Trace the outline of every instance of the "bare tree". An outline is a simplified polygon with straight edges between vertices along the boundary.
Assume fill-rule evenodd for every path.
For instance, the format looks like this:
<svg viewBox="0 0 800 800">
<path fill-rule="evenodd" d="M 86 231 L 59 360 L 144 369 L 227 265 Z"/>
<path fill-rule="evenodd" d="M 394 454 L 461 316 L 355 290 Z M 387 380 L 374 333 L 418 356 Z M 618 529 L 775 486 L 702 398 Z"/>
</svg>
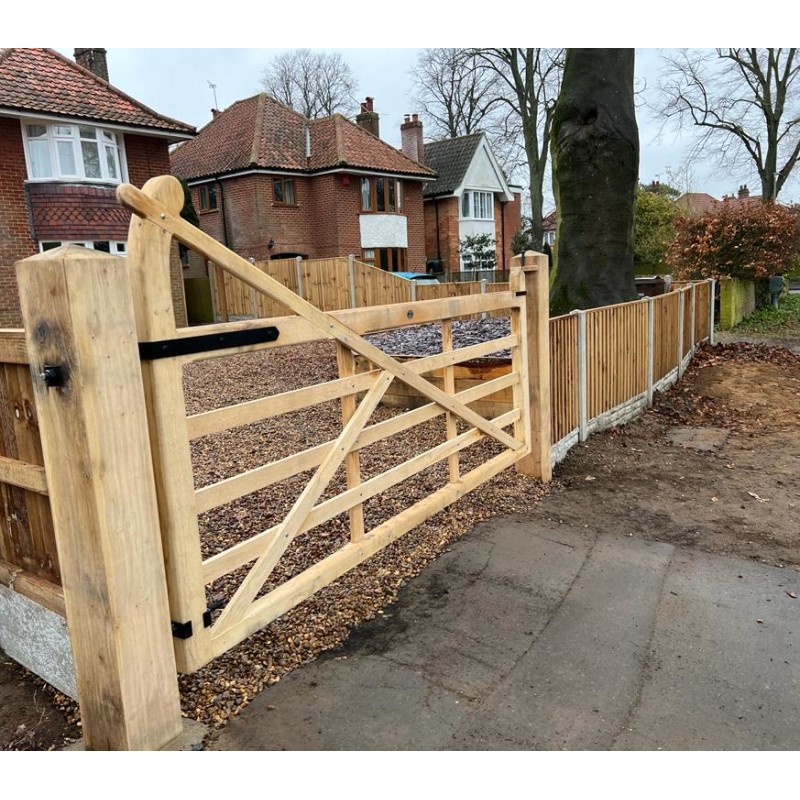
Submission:
<svg viewBox="0 0 800 800">
<path fill-rule="evenodd" d="M 676 55 L 665 56 L 657 112 L 665 121 L 674 123 L 677 127 L 696 126 L 701 130 L 695 149 L 695 153 L 715 151 L 721 168 L 729 172 L 754 169 L 761 182 L 763 200 L 775 200 L 792 172 L 800 156 L 800 86 L 795 86 L 800 70 L 796 48 L 728 48 L 712 51 L 682 50 Z"/>
<path fill-rule="evenodd" d="M 412 98 L 424 114 L 434 136 L 445 137 L 456 137 L 485 130 L 492 124 L 491 113 L 498 103 L 496 82 L 491 72 L 483 68 L 482 60 L 472 51 L 449 48 L 424 49 L 420 54 L 416 66 L 410 71 L 416 87 Z"/>
<path fill-rule="evenodd" d="M 532 222 L 532 240 L 538 249 L 542 245 L 543 194 L 553 115 L 563 68 L 564 51 L 560 49 L 524 48 L 489 48 L 470 51 L 480 59 L 497 88 L 499 122 L 505 142 L 512 146 L 521 145 L 518 162 L 526 164 L 530 196 L 530 206 Z M 506 164 L 512 159 L 511 154 L 506 154 Z"/>
<path fill-rule="evenodd" d="M 264 71 L 262 81 L 264 89 L 282 103 L 310 118 L 327 116 L 338 112 L 350 115 L 357 107 L 355 97 L 358 87 L 357 82 L 350 67 L 338 53 L 327 53 L 306 49 L 288 50 L 275 57 Z"/>
</svg>

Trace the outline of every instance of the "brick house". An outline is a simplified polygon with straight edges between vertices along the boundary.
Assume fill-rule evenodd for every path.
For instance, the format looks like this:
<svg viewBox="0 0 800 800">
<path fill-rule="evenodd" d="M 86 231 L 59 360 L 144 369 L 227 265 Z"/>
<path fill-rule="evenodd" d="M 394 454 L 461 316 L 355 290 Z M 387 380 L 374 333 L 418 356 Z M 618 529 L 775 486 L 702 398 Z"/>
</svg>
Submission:
<svg viewBox="0 0 800 800">
<path fill-rule="evenodd" d="M 310 120 L 264 93 L 238 101 L 215 115 L 193 140 L 182 144 L 172 152 L 172 172 L 189 184 L 202 229 L 244 257 L 259 260 L 294 257 L 319 258 L 353 254 L 363 261 L 390 271 L 425 271 L 422 199 L 422 185 L 435 174 L 378 138 L 378 118 L 368 97 L 355 123 L 338 114 Z M 195 275 L 200 267 L 193 265 L 190 274 Z"/>
<path fill-rule="evenodd" d="M 407 118 L 401 127 L 403 151 L 407 153 L 423 153 L 423 164 L 439 173 L 436 180 L 426 184 L 423 190 L 426 256 L 427 260 L 440 262 L 442 269 L 449 272 L 478 270 L 481 265 L 466 263 L 459 252 L 459 241 L 470 235 L 489 234 L 496 243 L 495 269 L 506 270 L 510 268 L 512 238 L 521 228 L 521 188 L 509 185 L 483 132 L 423 144 L 422 123 L 416 114 Z"/>
<path fill-rule="evenodd" d="M 115 201 L 115 186 L 124 181 L 140 186 L 152 177 L 170 172 L 168 144 L 193 137 L 195 128 L 155 112 L 108 83 L 105 49 L 75 49 L 77 63 L 50 49 L 0 49 L 0 326 L 19 327 L 21 319 L 14 267 L 16 261 L 62 244 L 73 243 L 119 255 L 125 255 L 130 213 Z M 175 257 L 173 284 L 178 322 L 185 320 L 180 264 Z"/>
</svg>

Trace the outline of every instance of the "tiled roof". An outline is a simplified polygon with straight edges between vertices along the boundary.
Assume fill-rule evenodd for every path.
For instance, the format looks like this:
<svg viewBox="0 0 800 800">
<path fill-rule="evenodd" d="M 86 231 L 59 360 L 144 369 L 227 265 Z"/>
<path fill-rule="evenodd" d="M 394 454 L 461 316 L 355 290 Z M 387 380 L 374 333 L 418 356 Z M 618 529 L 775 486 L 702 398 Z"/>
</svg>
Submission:
<svg viewBox="0 0 800 800">
<path fill-rule="evenodd" d="M 428 197 L 452 194 L 462 182 L 484 133 L 475 133 L 462 136 L 428 143 L 424 145 L 425 163 L 439 174 L 437 180 L 426 185 L 423 189 L 423 196 Z"/>
<path fill-rule="evenodd" d="M 699 215 L 712 210 L 720 202 L 707 193 L 685 193 L 678 198 L 675 202 L 676 206 L 687 213 L 691 216 Z"/>
<path fill-rule="evenodd" d="M 314 172 L 337 167 L 351 167 L 424 177 L 433 177 L 433 171 L 423 166 L 339 114 L 310 120 L 263 93 L 234 103 L 200 130 L 196 138 L 179 146 L 171 155 L 173 173 L 185 179 L 193 179 L 256 167 L 271 169 Z M 306 128 L 310 134 L 311 156 L 306 158 Z"/>
<path fill-rule="evenodd" d="M 9 48 L 0 50 L 0 108 L 31 114 L 42 113 L 97 122 L 115 123 L 133 127 L 186 135 L 195 133 L 192 126 L 159 114 L 54 50 L 46 49 Z"/>
<path fill-rule="evenodd" d="M 542 222 L 544 231 L 555 231 L 557 227 L 557 211 L 552 211 L 544 217 Z"/>
</svg>

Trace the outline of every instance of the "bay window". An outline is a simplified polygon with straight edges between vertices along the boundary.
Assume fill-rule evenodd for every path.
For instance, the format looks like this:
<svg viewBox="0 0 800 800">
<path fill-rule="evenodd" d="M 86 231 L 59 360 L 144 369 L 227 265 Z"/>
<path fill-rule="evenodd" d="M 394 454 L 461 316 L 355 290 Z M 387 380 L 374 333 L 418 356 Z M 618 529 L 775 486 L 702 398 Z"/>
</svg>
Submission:
<svg viewBox="0 0 800 800">
<path fill-rule="evenodd" d="M 464 191 L 461 200 L 461 219 L 494 220 L 494 196 L 492 192 L 470 191 Z"/>
<path fill-rule="evenodd" d="M 28 123 L 23 125 L 25 148 L 28 161 L 29 178 L 35 180 L 82 180 L 112 183 L 120 183 L 124 178 L 124 158 L 122 144 L 122 135 L 105 129 L 87 125 L 61 123 L 53 124 Z"/>
</svg>

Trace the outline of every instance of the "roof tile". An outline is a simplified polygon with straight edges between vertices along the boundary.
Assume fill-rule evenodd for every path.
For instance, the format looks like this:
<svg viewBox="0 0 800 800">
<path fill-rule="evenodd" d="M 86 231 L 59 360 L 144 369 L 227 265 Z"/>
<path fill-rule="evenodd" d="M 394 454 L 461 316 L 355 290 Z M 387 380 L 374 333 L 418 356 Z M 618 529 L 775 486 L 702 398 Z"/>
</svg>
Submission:
<svg viewBox="0 0 800 800">
<path fill-rule="evenodd" d="M 251 167 L 310 172 L 339 167 L 353 167 L 433 178 L 434 172 L 423 166 L 339 114 L 317 119 L 308 119 L 264 93 L 236 102 L 201 129 L 196 138 L 179 146 L 171 155 L 173 172 L 181 178 L 191 179 L 237 171 Z M 311 156 L 306 158 L 306 130 L 310 136 Z"/>
<path fill-rule="evenodd" d="M 159 114 L 53 49 L 8 48 L 0 51 L 0 108 L 29 113 L 44 113 L 99 122 L 114 123 L 173 133 L 194 134 L 194 127 Z"/>
</svg>

